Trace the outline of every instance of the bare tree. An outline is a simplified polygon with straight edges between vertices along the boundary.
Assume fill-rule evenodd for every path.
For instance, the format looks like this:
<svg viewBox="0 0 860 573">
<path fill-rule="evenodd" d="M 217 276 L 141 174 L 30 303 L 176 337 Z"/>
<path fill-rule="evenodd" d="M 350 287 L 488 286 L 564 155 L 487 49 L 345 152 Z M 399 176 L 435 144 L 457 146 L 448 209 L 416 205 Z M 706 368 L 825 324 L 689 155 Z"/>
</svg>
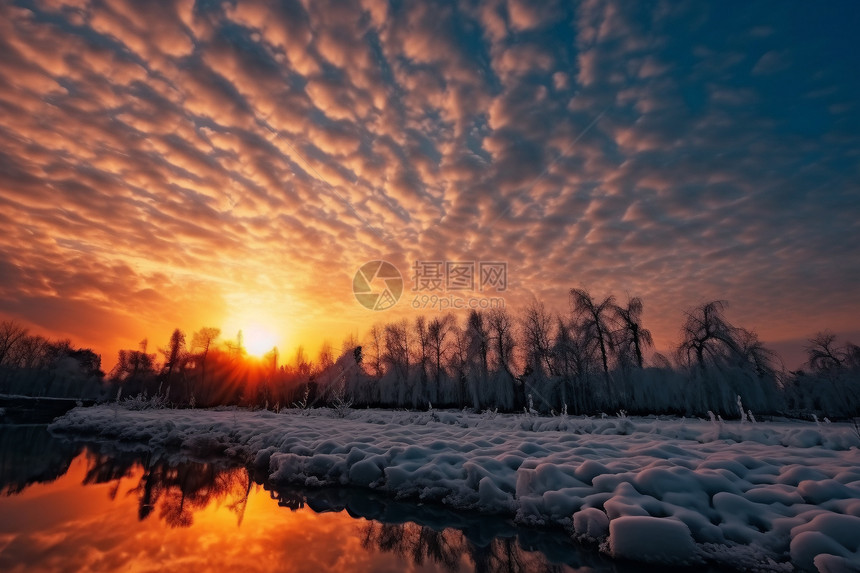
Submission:
<svg viewBox="0 0 860 573">
<path fill-rule="evenodd" d="M 738 331 L 725 318 L 723 312 L 728 305 L 726 301 L 716 300 L 699 306 L 692 310 L 685 312 L 686 319 L 682 329 L 682 340 L 677 351 L 679 359 L 683 362 L 697 364 L 702 371 L 706 370 L 707 364 L 724 364 L 734 355 L 739 355 L 743 353 L 737 338 Z"/>
<path fill-rule="evenodd" d="M 416 344 L 415 347 L 415 362 L 418 368 L 418 374 L 417 387 L 413 389 L 413 404 L 416 405 L 419 403 L 430 399 L 426 394 L 428 390 L 428 365 L 430 357 L 430 340 L 427 326 L 426 319 L 423 315 L 419 315 L 416 319 L 414 328 Z"/>
<path fill-rule="evenodd" d="M 469 365 L 470 361 L 469 352 L 469 340 L 466 331 L 453 324 L 451 330 L 453 334 L 453 343 L 448 361 L 449 367 L 456 382 L 457 399 L 460 406 L 465 406 L 468 393 L 468 389 Z"/>
<path fill-rule="evenodd" d="M 556 375 L 552 353 L 551 332 L 552 326 L 552 317 L 541 302 L 533 301 L 526 309 L 522 321 L 523 340 L 527 366 L 534 372 L 541 375 L 545 374 Z"/>
<path fill-rule="evenodd" d="M 479 374 L 482 379 L 486 379 L 488 368 L 489 333 L 486 326 L 483 313 L 478 310 L 472 310 L 469 314 L 467 320 L 467 335 L 469 342 L 469 355 L 478 357 L 480 369 Z"/>
<path fill-rule="evenodd" d="M 737 328 L 737 337 L 741 352 L 743 366 L 751 365 L 760 378 L 775 378 L 778 372 L 784 369 L 776 352 L 766 348 L 760 340 L 755 332 L 741 328 Z"/>
<path fill-rule="evenodd" d="M 209 327 L 205 327 L 194 333 L 192 337 L 192 350 L 199 350 L 199 355 L 201 370 L 201 374 L 200 379 L 201 385 L 205 385 L 205 370 L 207 357 L 214 341 L 220 336 L 221 332 L 219 328 Z M 189 399 L 191 393 L 189 388 Z"/>
<path fill-rule="evenodd" d="M 629 298 L 626 306 L 613 305 L 612 309 L 621 326 L 617 333 L 617 344 L 618 348 L 632 350 L 638 368 L 643 368 L 643 347 L 653 346 L 653 340 L 651 332 L 642 326 L 643 301 L 638 297 Z"/>
<path fill-rule="evenodd" d="M 139 344 L 139 350 L 119 350 L 118 355 L 118 361 L 110 375 L 112 381 L 122 385 L 128 395 L 148 390 L 151 383 L 155 378 L 156 373 L 155 364 L 156 355 L 147 353 L 148 341 L 144 338 Z"/>
<path fill-rule="evenodd" d="M 817 333 L 814 337 L 808 340 L 809 344 L 805 348 L 808 358 L 808 364 L 814 371 L 823 372 L 830 370 L 841 368 L 846 358 L 846 353 L 835 346 L 836 335 L 828 331 L 823 331 Z"/>
<path fill-rule="evenodd" d="M 515 377 L 512 371 L 512 367 L 513 355 L 516 344 L 513 334 L 514 327 L 513 320 L 505 308 L 493 308 L 488 313 L 487 318 L 490 340 L 495 357 L 495 363 L 494 367 L 502 370 L 513 380 Z"/>
<path fill-rule="evenodd" d="M 374 376 L 378 379 L 382 377 L 383 339 L 383 328 L 378 324 L 374 324 L 369 331 L 369 341 L 368 346 L 370 351 L 368 356 L 366 362 L 372 368 Z"/>
<path fill-rule="evenodd" d="M 608 296 L 602 302 L 597 303 L 586 290 L 573 288 L 570 292 L 571 302 L 574 312 L 588 338 L 595 341 L 600 353 L 604 373 L 608 385 L 609 381 L 609 372 L 608 359 L 609 351 L 613 349 L 611 314 L 615 302 L 614 297 Z"/>
<path fill-rule="evenodd" d="M 433 378 L 437 391 L 441 390 L 444 372 L 443 362 L 448 350 L 446 339 L 453 323 L 453 315 L 447 314 L 441 318 L 436 317 L 429 323 L 428 328 L 429 349 L 433 365 Z"/>
<path fill-rule="evenodd" d="M 318 372 L 321 372 L 326 370 L 332 366 L 335 362 L 334 351 L 330 340 L 324 340 L 320 348 L 317 359 Z"/>
<path fill-rule="evenodd" d="M 9 367 L 27 369 L 41 369 L 48 368 L 52 359 L 50 342 L 42 336 L 34 335 L 25 335 L 16 342 L 6 354 L 5 365 Z"/>
<path fill-rule="evenodd" d="M 7 320 L 0 322 L 0 366 L 6 365 L 7 358 L 19 342 L 27 336 L 27 329 L 16 322 Z"/>
<path fill-rule="evenodd" d="M 409 333 L 408 324 L 404 321 L 392 324 L 385 325 L 384 338 L 385 346 L 384 359 L 394 370 L 399 384 L 405 386 L 408 381 L 410 366 L 410 354 Z"/>
</svg>

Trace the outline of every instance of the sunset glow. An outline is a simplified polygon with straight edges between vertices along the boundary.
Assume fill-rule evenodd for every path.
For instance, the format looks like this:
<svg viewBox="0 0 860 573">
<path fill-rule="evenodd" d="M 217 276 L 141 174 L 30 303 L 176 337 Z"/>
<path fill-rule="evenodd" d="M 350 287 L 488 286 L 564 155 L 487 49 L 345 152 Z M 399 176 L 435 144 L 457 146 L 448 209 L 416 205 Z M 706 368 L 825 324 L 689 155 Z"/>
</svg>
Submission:
<svg viewBox="0 0 860 573">
<path fill-rule="evenodd" d="M 252 324 L 247 328 L 242 330 L 244 345 L 249 354 L 260 357 L 271 351 L 277 346 L 278 338 L 274 333 L 261 326 Z"/>
<path fill-rule="evenodd" d="M 667 352 L 676 346 L 684 311 L 706 300 L 729 300 L 731 317 L 740 317 L 766 341 L 800 352 L 805 339 L 826 327 L 844 337 L 857 332 L 858 232 L 858 58 L 853 32 L 858 10 L 849 3 L 826 9 L 801 3 L 786 11 L 777 3 L 735 6 L 730 12 L 710 3 L 665 9 L 649 3 L 484 1 L 392 4 L 379 0 L 356 2 L 174 2 L 28 0 L 0 4 L 0 227 L 0 318 L 22 321 L 32 332 L 96 349 L 109 369 L 121 348 L 135 348 L 144 337 L 152 350 L 165 345 L 173 329 L 221 328 L 223 341 L 243 330 L 249 353 L 262 353 L 277 344 L 282 355 L 365 334 L 373 323 L 421 315 L 413 276 L 416 261 L 504 261 L 508 266 L 506 307 L 518 310 L 537 298 L 554 311 L 569 313 L 568 290 L 580 286 L 599 296 L 641 296 L 656 349 Z M 387 260 L 404 276 L 403 297 L 370 311 L 353 296 L 353 277 L 362 264 Z"/>
</svg>

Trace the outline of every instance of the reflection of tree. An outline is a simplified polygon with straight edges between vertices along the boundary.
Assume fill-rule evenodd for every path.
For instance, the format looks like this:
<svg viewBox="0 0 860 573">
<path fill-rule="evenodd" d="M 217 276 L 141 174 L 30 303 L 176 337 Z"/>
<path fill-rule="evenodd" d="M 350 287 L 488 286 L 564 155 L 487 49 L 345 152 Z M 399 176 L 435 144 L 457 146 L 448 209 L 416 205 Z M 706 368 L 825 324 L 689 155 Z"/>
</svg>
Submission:
<svg viewBox="0 0 860 573">
<path fill-rule="evenodd" d="M 0 431 L 0 494 L 13 495 L 21 492 L 30 485 L 37 483 L 51 482 L 66 473 L 72 461 L 81 452 L 81 446 L 54 438 L 47 430 L 47 426 L 29 424 L 20 426 L 12 425 L 4 425 Z"/>
<path fill-rule="evenodd" d="M 227 507 L 236 514 L 240 524 L 244 515 L 251 483 L 248 473 L 245 469 L 226 469 L 211 463 L 187 462 L 174 467 L 161 463 L 156 464 L 146 470 L 136 490 L 140 493 L 140 518 L 145 519 L 155 507 L 159 506 L 159 516 L 172 527 L 187 527 L 193 523 L 193 513 L 203 509 L 211 503 L 229 500 Z"/>
<path fill-rule="evenodd" d="M 305 507 L 305 503 L 306 501 L 305 496 L 299 493 L 287 490 L 281 491 L 271 491 L 270 496 L 272 499 L 277 500 L 279 506 L 288 508 L 294 511 Z"/>
<path fill-rule="evenodd" d="M 246 468 L 226 467 L 220 463 L 189 461 L 178 461 L 162 458 L 152 459 L 152 454 L 135 456 L 94 453 L 88 456 L 88 469 L 84 484 L 116 482 L 110 497 L 115 497 L 121 479 L 132 474 L 135 467 L 143 466 L 143 473 L 137 484 L 131 491 L 137 495 L 139 502 L 138 516 L 141 520 L 145 519 L 157 509 L 159 517 L 172 527 L 189 527 L 193 522 L 193 514 L 213 503 L 226 503 L 227 508 L 236 514 L 239 524 L 243 519 L 252 482 Z"/>
<path fill-rule="evenodd" d="M 459 567 L 463 554 L 473 560 L 475 572 L 498 573 L 516 573 L 530 571 L 544 571 L 549 572 L 562 571 L 563 566 L 550 563 L 542 553 L 526 551 L 519 543 L 516 537 L 496 537 L 484 546 L 470 540 L 463 531 L 450 528 L 438 529 L 411 522 L 398 524 L 372 521 L 362 527 L 362 546 L 367 549 L 376 548 L 411 560 L 418 566 L 430 561 L 450 571 L 456 571 Z"/>
</svg>

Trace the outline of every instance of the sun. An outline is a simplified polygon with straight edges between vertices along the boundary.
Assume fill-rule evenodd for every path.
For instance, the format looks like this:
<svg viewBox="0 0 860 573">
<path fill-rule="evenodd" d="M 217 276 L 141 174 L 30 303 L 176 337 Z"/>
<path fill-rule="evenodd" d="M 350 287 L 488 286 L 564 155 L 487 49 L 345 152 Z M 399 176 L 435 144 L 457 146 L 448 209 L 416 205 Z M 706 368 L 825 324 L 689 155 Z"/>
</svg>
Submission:
<svg viewBox="0 0 860 573">
<path fill-rule="evenodd" d="M 250 325 L 243 329 L 243 344 L 247 352 L 251 355 L 260 357 L 269 352 L 277 345 L 277 336 L 271 331 L 266 328 L 259 325 Z"/>
</svg>

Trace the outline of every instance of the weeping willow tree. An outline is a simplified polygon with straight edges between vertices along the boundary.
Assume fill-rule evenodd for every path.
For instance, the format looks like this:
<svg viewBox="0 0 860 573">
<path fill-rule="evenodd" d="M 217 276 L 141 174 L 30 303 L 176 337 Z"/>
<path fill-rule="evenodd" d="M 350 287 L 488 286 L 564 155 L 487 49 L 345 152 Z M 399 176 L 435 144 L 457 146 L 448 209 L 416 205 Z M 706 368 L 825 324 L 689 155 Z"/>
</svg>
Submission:
<svg viewBox="0 0 860 573">
<path fill-rule="evenodd" d="M 775 353 L 764 347 L 755 332 L 734 326 L 725 318 L 726 301 L 718 300 L 706 303 L 684 313 L 686 318 L 682 330 L 682 340 L 676 352 L 679 362 L 693 370 L 692 382 L 698 386 L 698 403 L 692 404 L 694 410 L 708 408 L 725 413 L 736 412 L 738 395 L 750 408 L 773 410 L 776 405 L 778 361 Z"/>
<path fill-rule="evenodd" d="M 626 306 L 613 305 L 612 310 L 620 326 L 616 331 L 616 345 L 619 349 L 619 355 L 631 354 L 640 370 L 643 366 L 643 349 L 654 345 L 653 338 L 650 331 L 642 326 L 643 301 L 638 297 L 629 298 Z"/>
</svg>

